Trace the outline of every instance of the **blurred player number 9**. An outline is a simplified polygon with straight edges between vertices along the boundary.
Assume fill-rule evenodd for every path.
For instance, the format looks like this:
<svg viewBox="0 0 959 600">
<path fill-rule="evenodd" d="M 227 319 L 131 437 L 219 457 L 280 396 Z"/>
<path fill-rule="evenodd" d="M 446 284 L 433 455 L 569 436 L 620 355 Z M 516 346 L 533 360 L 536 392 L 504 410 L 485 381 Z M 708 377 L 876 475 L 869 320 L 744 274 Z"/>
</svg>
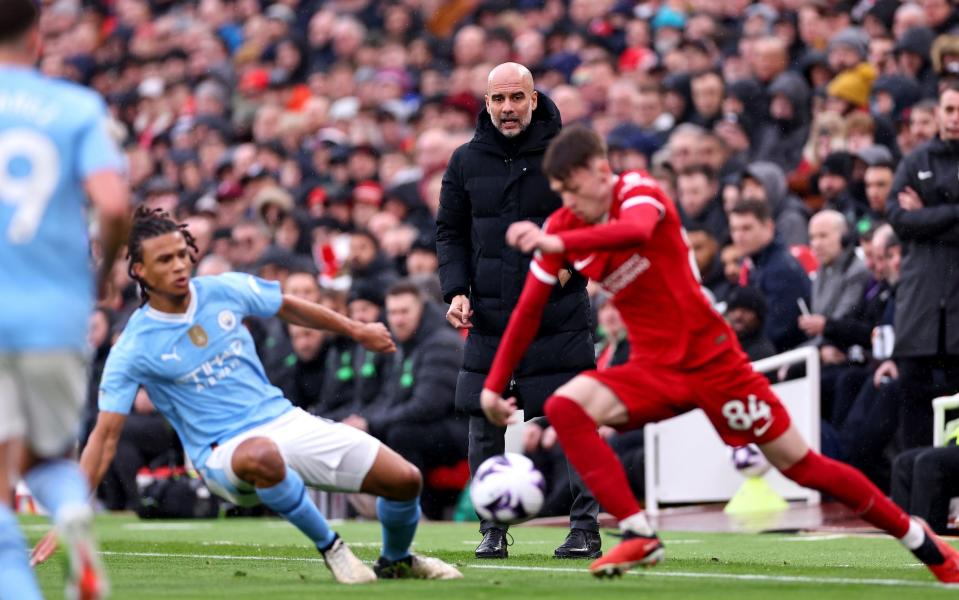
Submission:
<svg viewBox="0 0 959 600">
<path fill-rule="evenodd" d="M 27 244 L 34 238 L 43 216 L 57 186 L 60 158 L 56 145 L 45 135 L 26 128 L 15 128 L 0 133 L 0 202 L 14 206 L 14 214 L 4 235 L 11 244 Z"/>
<path fill-rule="evenodd" d="M 751 429 L 757 422 L 765 420 L 766 424 L 755 429 L 754 433 L 757 437 L 765 433 L 771 423 L 772 416 L 770 406 L 764 401 L 757 399 L 755 395 L 749 395 L 746 402 L 736 399 L 728 401 L 722 406 L 722 413 L 731 429 L 741 431 Z"/>
</svg>

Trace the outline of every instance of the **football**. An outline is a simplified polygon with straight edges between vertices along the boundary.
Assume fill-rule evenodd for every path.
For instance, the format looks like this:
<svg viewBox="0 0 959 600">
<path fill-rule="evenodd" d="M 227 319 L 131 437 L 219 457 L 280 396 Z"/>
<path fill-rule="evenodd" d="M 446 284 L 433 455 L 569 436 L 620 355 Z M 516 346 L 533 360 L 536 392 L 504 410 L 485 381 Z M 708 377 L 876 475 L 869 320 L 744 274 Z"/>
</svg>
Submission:
<svg viewBox="0 0 959 600">
<path fill-rule="evenodd" d="M 760 477 L 766 473 L 771 467 L 771 466 L 762 452 L 755 444 L 749 444 L 744 446 L 733 447 L 730 449 L 732 462 L 734 467 L 738 472 L 747 477 Z"/>
<path fill-rule="evenodd" d="M 543 506 L 545 487 L 544 477 L 535 467 L 531 460 L 521 454 L 507 453 L 489 458 L 480 465 L 471 483 L 470 492 L 472 502 L 476 511 L 482 518 L 506 525 L 519 523 L 535 516 Z"/>
</svg>

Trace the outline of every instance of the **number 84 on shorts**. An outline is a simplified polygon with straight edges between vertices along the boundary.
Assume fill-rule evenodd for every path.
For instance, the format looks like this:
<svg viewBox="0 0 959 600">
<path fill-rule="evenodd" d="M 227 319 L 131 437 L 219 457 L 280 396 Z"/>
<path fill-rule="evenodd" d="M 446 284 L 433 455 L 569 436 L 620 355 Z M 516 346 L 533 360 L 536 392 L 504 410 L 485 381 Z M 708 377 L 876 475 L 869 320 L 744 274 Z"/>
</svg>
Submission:
<svg viewBox="0 0 959 600">
<path fill-rule="evenodd" d="M 727 422 L 729 428 L 738 431 L 753 430 L 753 434 L 758 438 L 762 436 L 773 423 L 773 415 L 770 405 L 766 402 L 759 399 L 751 393 L 745 401 L 737 399 L 727 401 L 722 407 L 721 411 Z"/>
</svg>

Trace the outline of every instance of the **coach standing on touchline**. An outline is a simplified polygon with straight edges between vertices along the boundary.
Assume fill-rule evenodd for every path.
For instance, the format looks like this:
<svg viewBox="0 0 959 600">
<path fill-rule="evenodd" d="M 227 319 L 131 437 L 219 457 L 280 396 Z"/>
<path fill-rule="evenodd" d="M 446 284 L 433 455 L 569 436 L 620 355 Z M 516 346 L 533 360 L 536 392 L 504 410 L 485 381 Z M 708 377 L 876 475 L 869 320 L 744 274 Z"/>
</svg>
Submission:
<svg viewBox="0 0 959 600">
<path fill-rule="evenodd" d="M 488 457 L 504 452 L 504 429 L 488 423 L 479 406 L 480 392 L 511 313 L 518 303 L 531 258 L 506 245 L 504 236 L 510 223 L 527 220 L 542 224 L 548 215 L 561 206 L 561 199 L 552 191 L 540 167 L 547 145 L 561 130 L 560 114 L 553 101 L 535 90 L 531 71 L 518 63 L 503 63 L 490 72 L 485 100 L 473 140 L 455 150 L 443 179 L 436 234 L 440 277 L 445 301 L 452 303 L 446 318 L 457 328 L 469 330 L 456 392 L 456 407 L 470 414 L 469 459 L 471 473 Z M 525 360 L 516 370 L 508 393 L 517 397 L 527 419 L 543 415 L 543 403 L 554 390 L 583 369 L 593 368 L 594 360 L 585 278 L 564 269 L 558 275 L 563 285 L 556 287 L 544 312 L 543 324 Z M 569 473 L 574 500 L 571 512 L 571 533 L 554 554 L 561 558 L 583 558 L 599 556 L 598 506 L 573 470 Z M 476 550 L 477 558 L 506 558 L 505 530 L 484 520 L 480 528 L 485 537 Z"/>
</svg>

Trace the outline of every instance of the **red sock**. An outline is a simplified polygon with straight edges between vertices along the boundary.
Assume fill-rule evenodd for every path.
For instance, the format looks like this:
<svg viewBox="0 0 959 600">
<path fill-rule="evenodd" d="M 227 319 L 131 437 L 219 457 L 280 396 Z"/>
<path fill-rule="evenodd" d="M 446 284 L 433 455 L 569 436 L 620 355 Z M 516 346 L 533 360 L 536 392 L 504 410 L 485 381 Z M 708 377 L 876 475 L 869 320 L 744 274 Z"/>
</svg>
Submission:
<svg viewBox="0 0 959 600">
<path fill-rule="evenodd" d="M 565 397 L 553 395 L 546 401 L 544 411 L 550 423 L 555 429 L 562 447 L 568 459 L 599 503 L 620 521 L 641 511 L 639 504 L 631 490 L 622 464 L 609 446 L 597 432 L 596 423 L 576 402 Z"/>
<path fill-rule="evenodd" d="M 858 470 L 844 463 L 823 456 L 810 450 L 801 460 L 782 473 L 785 476 L 802 486 L 818 490 L 835 498 L 854 511 L 865 520 L 897 538 L 905 536 L 909 528 L 909 517 L 903 510 L 888 498 Z"/>
</svg>

